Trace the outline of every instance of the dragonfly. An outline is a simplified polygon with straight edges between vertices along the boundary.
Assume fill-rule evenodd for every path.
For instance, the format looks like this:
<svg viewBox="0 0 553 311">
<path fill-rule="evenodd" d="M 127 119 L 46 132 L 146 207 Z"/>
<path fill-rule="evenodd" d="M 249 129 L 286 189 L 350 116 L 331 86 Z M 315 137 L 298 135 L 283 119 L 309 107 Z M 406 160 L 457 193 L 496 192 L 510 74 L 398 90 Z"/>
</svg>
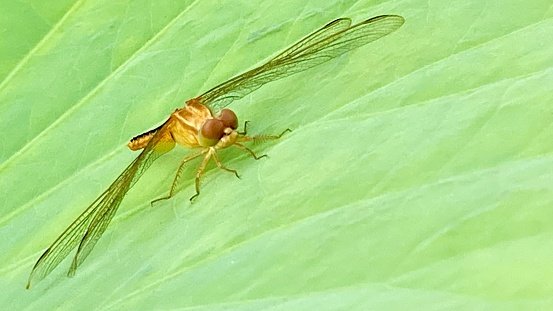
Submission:
<svg viewBox="0 0 553 311">
<path fill-rule="evenodd" d="M 232 110 L 226 108 L 230 103 L 247 95 L 269 82 L 284 78 L 319 65 L 345 53 L 394 32 L 404 23 L 404 18 L 397 15 L 381 15 L 353 24 L 351 18 L 339 18 L 308 35 L 262 65 L 241 74 L 187 101 L 184 107 L 175 110 L 163 124 L 131 139 L 127 145 L 132 151 L 143 150 L 117 178 L 53 243 L 40 257 L 31 271 L 26 288 L 28 289 L 51 273 L 73 250 L 77 248 L 68 272 L 69 277 L 73 277 L 77 269 L 91 252 L 113 218 L 125 195 L 157 158 L 173 149 L 177 144 L 195 150 L 181 160 L 168 195 L 152 202 L 171 198 L 176 191 L 181 174 L 186 163 L 199 157 L 204 157 L 195 175 L 195 195 L 189 199 L 194 200 L 200 193 L 200 179 L 211 158 L 220 169 L 233 173 L 238 177 L 238 173 L 222 164 L 217 154 L 218 150 L 236 146 L 257 160 L 263 157 L 257 155 L 242 143 L 279 139 L 288 129 L 279 135 L 266 135 L 248 136 L 246 131 L 247 121 L 242 132 L 238 131 L 238 118 Z"/>
</svg>

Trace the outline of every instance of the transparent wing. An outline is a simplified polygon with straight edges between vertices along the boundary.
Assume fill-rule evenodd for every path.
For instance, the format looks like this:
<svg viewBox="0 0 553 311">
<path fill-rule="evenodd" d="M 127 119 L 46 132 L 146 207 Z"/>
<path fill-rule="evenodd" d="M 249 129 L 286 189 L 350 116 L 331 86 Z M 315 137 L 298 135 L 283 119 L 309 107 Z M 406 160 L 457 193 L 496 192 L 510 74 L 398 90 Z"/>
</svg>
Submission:
<svg viewBox="0 0 553 311">
<path fill-rule="evenodd" d="M 350 18 L 340 18 L 331 22 L 319 29 L 305 37 L 282 52 L 271 60 L 282 58 L 284 58 L 289 55 L 294 55 L 299 51 L 304 48 L 312 45 L 336 34 L 344 31 L 351 27 L 352 21 Z"/>
<path fill-rule="evenodd" d="M 372 18 L 351 26 L 351 20 L 346 18 L 337 19 L 301 40 L 263 65 L 235 77 L 226 82 L 219 85 L 191 100 L 197 101 L 210 107 L 213 111 L 217 111 L 231 103 L 233 100 L 241 98 L 269 82 L 277 80 L 311 68 L 356 48 L 378 39 L 396 30 L 405 22 L 401 16 L 393 15 L 383 15 Z"/>
<path fill-rule="evenodd" d="M 73 222 L 41 256 L 33 268 L 27 285 L 29 289 L 31 284 L 41 280 L 49 274 L 75 247 L 79 246 L 68 274 L 70 277 L 74 274 L 77 268 L 88 255 L 109 224 L 116 212 L 124 196 L 153 162 L 161 155 L 172 149 L 175 143 L 166 128 L 162 127 L 140 154 L 106 190 Z"/>
</svg>

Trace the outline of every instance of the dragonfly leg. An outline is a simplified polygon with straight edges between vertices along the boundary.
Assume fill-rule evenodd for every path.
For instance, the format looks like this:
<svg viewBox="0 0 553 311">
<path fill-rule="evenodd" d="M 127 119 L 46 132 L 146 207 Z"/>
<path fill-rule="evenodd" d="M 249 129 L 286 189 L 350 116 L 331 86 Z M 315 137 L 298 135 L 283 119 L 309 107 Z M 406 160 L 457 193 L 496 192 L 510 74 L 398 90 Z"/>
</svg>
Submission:
<svg viewBox="0 0 553 311">
<path fill-rule="evenodd" d="M 207 152 L 201 164 L 196 173 L 195 184 L 195 186 L 196 194 L 191 197 L 189 201 L 193 202 L 193 200 L 199 196 L 200 192 L 200 178 L 202 174 L 203 174 L 210 159 L 214 152 L 213 148 L 211 147 L 207 149 Z"/>
<path fill-rule="evenodd" d="M 238 148 L 243 150 L 247 152 L 256 160 L 258 160 L 264 157 L 268 157 L 268 155 L 264 154 L 260 156 L 258 156 L 250 149 L 243 145 L 239 143 L 234 143 L 233 146 L 235 146 Z"/>
<path fill-rule="evenodd" d="M 291 132 L 291 130 L 289 129 L 285 129 L 281 134 L 277 135 L 268 135 L 246 136 L 240 136 L 238 137 L 233 145 L 234 146 L 247 152 L 256 160 L 258 160 L 264 157 L 268 157 L 267 153 L 260 156 L 257 156 L 253 151 L 242 144 L 239 142 L 254 141 L 254 142 L 258 141 L 273 140 L 281 138 L 286 132 Z M 246 130 L 246 122 L 244 130 Z"/>
<path fill-rule="evenodd" d="M 207 149 L 199 151 L 198 151 L 191 154 L 184 158 L 178 168 L 177 172 L 175 176 L 170 190 L 169 195 L 151 201 L 151 206 L 153 206 L 156 202 L 165 200 L 169 199 L 173 196 L 176 191 L 178 183 L 179 180 L 181 176 L 182 170 L 184 168 L 184 164 L 190 161 L 207 152 L 209 150 Z"/>
<path fill-rule="evenodd" d="M 292 131 L 288 128 L 281 133 L 282 134 L 276 135 L 268 135 L 246 136 L 239 136 L 236 141 L 233 145 L 247 152 L 256 160 L 260 159 L 261 158 L 269 156 L 265 154 L 258 156 L 250 149 L 241 144 L 240 142 L 252 141 L 257 142 L 255 141 L 275 140 L 281 138 L 286 132 L 290 132 Z M 246 126 L 247 122 L 245 125 L 245 129 L 246 131 Z"/>
<path fill-rule="evenodd" d="M 237 142 L 252 141 L 258 141 L 273 140 L 280 139 L 286 132 L 290 132 L 292 131 L 288 128 L 278 135 L 266 135 L 246 136 L 242 136 L 237 139 Z"/>
<path fill-rule="evenodd" d="M 237 178 L 241 178 L 240 177 L 236 170 L 229 169 L 223 165 L 219 159 L 219 158 L 216 152 L 214 151 L 212 154 L 217 166 L 221 169 L 222 169 L 228 172 L 233 173 L 235 174 Z"/>
<path fill-rule="evenodd" d="M 275 138 L 273 139 L 280 139 L 284 134 L 288 132 L 291 133 L 292 131 L 292 130 L 288 128 L 286 129 L 278 135 L 273 137 Z"/>
<path fill-rule="evenodd" d="M 243 132 L 237 132 L 238 134 L 243 135 L 245 136 L 247 133 L 247 126 L 249 122 L 250 121 L 245 121 L 244 124 L 244 128 Z"/>
</svg>

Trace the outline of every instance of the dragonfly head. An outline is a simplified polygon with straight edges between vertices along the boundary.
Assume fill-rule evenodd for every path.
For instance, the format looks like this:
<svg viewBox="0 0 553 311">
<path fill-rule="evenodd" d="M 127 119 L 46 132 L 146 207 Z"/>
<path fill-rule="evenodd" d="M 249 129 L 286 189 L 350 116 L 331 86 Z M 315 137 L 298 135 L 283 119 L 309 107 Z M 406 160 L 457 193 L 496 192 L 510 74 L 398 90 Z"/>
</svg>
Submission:
<svg viewBox="0 0 553 311">
<path fill-rule="evenodd" d="M 219 148 L 224 148 L 233 144 L 237 136 L 236 130 L 238 123 L 238 119 L 234 112 L 228 109 L 223 109 L 218 117 L 214 119 L 207 119 L 200 129 L 199 134 L 199 141 L 201 146 L 213 146 L 218 145 Z"/>
</svg>

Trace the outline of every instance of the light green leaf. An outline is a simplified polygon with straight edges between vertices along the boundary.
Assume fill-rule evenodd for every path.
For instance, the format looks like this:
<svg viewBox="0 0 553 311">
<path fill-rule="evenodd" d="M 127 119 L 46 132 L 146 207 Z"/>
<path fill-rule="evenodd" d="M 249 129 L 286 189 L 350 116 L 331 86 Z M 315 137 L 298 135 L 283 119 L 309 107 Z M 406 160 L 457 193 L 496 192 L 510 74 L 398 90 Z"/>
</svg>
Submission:
<svg viewBox="0 0 553 311">
<path fill-rule="evenodd" d="M 76 1 L 0 3 L 0 23 L 3 35 L 0 44 L 0 263 L 0 305 L 12 310 L 154 310 L 173 309 L 202 310 L 551 310 L 553 306 L 553 103 L 553 7 L 545 1 L 419 1 L 333 1 L 304 3 L 296 1 L 118 1 Z M 381 14 L 401 14 L 407 22 L 395 33 L 311 70 L 265 86 L 230 106 L 242 120 L 251 120 L 249 132 L 274 134 L 292 128 L 282 139 L 253 146 L 254 151 L 270 156 L 256 161 L 236 149 L 220 152 L 223 163 L 241 173 L 241 179 L 211 166 L 203 180 L 201 197 L 190 205 L 196 161 L 185 170 L 178 195 L 151 208 L 150 201 L 167 194 L 178 163 L 190 151 L 180 148 L 159 159 L 130 191 L 111 225 L 73 279 L 64 277 L 70 263 L 67 259 L 49 277 L 26 292 L 24 287 L 32 267 L 42 252 L 118 175 L 137 154 L 125 149 L 127 139 L 158 125 L 187 100 L 268 58 L 336 17 L 350 17 L 356 22 Z"/>
</svg>

